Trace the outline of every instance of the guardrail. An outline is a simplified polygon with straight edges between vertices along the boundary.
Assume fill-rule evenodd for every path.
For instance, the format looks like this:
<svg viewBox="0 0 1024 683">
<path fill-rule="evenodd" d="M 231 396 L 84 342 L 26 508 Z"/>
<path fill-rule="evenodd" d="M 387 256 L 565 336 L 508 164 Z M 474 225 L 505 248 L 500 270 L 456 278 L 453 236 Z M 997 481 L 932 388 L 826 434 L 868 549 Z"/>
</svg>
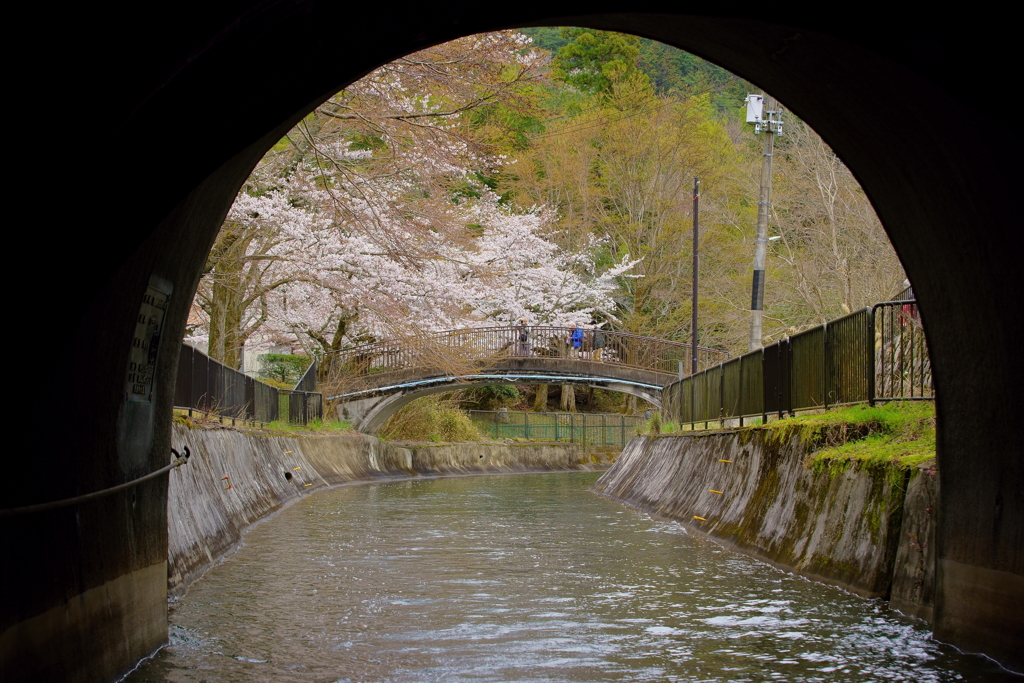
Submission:
<svg viewBox="0 0 1024 683">
<path fill-rule="evenodd" d="M 691 345 L 627 333 L 588 329 L 579 330 L 579 347 L 572 342 L 573 329 L 568 327 L 540 326 L 515 326 L 454 330 L 380 341 L 326 354 L 319 358 L 321 385 L 331 385 L 391 372 L 424 369 L 430 369 L 453 375 L 465 373 L 507 358 L 571 358 L 623 365 L 678 376 L 689 375 L 692 362 Z M 707 367 L 729 357 L 728 353 L 717 349 L 697 347 L 698 367 Z"/>
<path fill-rule="evenodd" d="M 181 344 L 174 399 L 174 408 L 189 411 L 189 416 L 195 411 L 208 415 L 261 423 L 284 419 L 293 424 L 304 424 L 323 417 L 323 397 L 319 392 L 278 389 L 226 366 L 187 344 Z"/>
<path fill-rule="evenodd" d="M 854 403 L 896 400 L 932 400 L 934 396 L 930 362 L 916 302 L 911 300 L 880 303 L 810 329 L 760 349 L 709 368 L 666 386 L 663 392 L 665 412 L 669 419 L 692 425 L 737 419 L 741 426 L 745 418 L 791 415 L 800 410 L 822 409 Z"/>
</svg>

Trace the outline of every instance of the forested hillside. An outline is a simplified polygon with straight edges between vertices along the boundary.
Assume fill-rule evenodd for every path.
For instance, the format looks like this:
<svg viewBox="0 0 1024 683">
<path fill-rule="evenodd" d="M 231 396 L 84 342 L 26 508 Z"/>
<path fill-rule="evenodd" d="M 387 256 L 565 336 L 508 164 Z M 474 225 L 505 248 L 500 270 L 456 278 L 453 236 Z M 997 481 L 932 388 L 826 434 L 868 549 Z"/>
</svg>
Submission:
<svg viewBox="0 0 1024 683">
<path fill-rule="evenodd" d="M 405 57 L 379 69 L 324 103 L 279 142 L 256 168 L 228 215 L 197 293 L 191 338 L 230 365 L 237 365 L 243 345 L 256 352 L 281 343 L 309 353 L 341 348 L 370 339 L 453 327 L 507 324 L 525 317 L 532 324 L 598 321 L 610 328 L 686 341 L 690 337 L 691 189 L 695 175 L 702 183 L 700 343 L 737 353 L 745 350 L 762 140 L 742 121 L 743 96 L 757 88 L 695 56 L 634 36 L 589 30 L 546 28 L 472 36 Z M 765 306 L 766 341 L 892 295 L 903 281 L 902 269 L 862 190 L 829 148 L 793 115 L 786 115 L 786 134 L 776 142 L 771 235 Z"/>
</svg>

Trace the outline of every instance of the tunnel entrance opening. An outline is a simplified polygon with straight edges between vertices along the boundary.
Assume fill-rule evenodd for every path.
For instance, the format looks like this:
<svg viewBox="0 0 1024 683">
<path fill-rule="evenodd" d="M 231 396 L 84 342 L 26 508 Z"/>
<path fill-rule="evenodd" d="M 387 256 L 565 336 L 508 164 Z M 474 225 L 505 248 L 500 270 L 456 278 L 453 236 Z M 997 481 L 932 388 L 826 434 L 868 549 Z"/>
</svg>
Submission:
<svg viewBox="0 0 1024 683">
<path fill-rule="evenodd" d="M 67 497 L 104 489 L 166 465 L 176 354 L 163 344 L 155 358 L 149 402 L 125 402 L 126 369 L 141 305 L 159 304 L 162 339 L 181 339 L 193 291 L 211 243 L 242 181 L 269 147 L 329 94 L 373 67 L 445 39 L 515 25 L 580 25 L 639 34 L 698 54 L 764 87 L 814 127 L 855 173 L 888 229 L 923 307 L 937 389 L 941 499 L 935 636 L 1021 668 L 1019 615 L 1024 608 L 1024 464 L 1015 427 L 1024 362 L 1019 352 L 1023 285 L 1015 201 L 1019 143 L 980 103 L 969 101 L 963 84 L 982 80 L 984 89 L 1008 82 L 1009 65 L 1016 62 L 1000 50 L 1016 43 L 985 14 L 886 21 L 883 28 L 871 12 L 839 20 L 826 11 L 771 9 L 727 16 L 659 14 L 657 7 L 612 5 L 573 15 L 570 6 L 414 10 L 390 17 L 387 24 L 340 43 L 332 26 L 381 26 L 372 9 L 309 2 L 287 12 L 274 4 L 217 13 L 175 8 L 174 21 L 141 11 L 126 21 L 96 14 L 96 21 L 75 27 L 90 45 L 73 42 L 52 47 L 79 67 L 70 94 L 97 104 L 82 114 L 81 125 L 106 134 L 118 158 L 159 159 L 163 182 L 153 183 L 150 174 L 124 174 L 112 158 L 98 161 L 94 176 L 123 178 L 105 233 L 114 236 L 99 254 L 86 231 L 68 236 L 49 264 L 84 294 L 70 303 L 72 334 L 48 335 L 41 354 L 49 358 L 72 358 L 76 372 L 55 377 L 65 402 L 73 406 L 97 406 L 84 430 L 51 430 L 40 450 L 40 466 L 57 474 L 50 480 L 49 495 Z M 166 484 L 153 482 L 137 489 L 137 506 L 118 493 L 104 502 L 3 524 L 3 669 L 14 679 L 104 680 L 116 677 L 166 638 Z M 257 93 L 240 75 L 269 32 L 281 38 L 276 53 L 287 57 L 265 65 Z M 238 125 L 207 135 L 210 120 L 221 120 L 242 101 L 251 103 Z M 28 487 L 10 492 L 8 506 L 39 503 L 40 491 Z M 50 329 L 50 311 L 32 311 L 29 328 Z M 70 216 L 90 202 L 84 191 L 63 205 Z M 958 45 L 959 51 L 945 55 L 942 44 Z"/>
</svg>

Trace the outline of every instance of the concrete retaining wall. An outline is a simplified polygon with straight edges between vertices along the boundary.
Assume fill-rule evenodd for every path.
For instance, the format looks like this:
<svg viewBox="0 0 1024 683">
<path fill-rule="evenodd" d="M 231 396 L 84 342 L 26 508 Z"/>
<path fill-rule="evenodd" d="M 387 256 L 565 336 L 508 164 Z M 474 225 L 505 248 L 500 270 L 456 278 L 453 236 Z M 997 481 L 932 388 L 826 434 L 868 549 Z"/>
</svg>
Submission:
<svg viewBox="0 0 1024 683">
<path fill-rule="evenodd" d="M 171 472 L 168 497 L 168 592 L 178 594 L 217 559 L 235 547 L 246 528 L 308 493 L 345 483 L 407 477 L 535 471 L 603 469 L 609 462 L 608 456 L 585 455 L 578 445 L 525 443 L 493 444 L 451 444 L 396 446 L 359 433 L 294 438 L 259 435 L 232 429 L 193 429 L 177 423 L 173 425 L 172 444 L 179 452 L 187 446 L 192 454 L 188 464 Z"/>
<path fill-rule="evenodd" d="M 889 598 L 894 586 L 899 588 L 900 610 L 926 618 L 930 616 L 934 577 L 933 556 L 917 553 L 913 547 L 902 548 L 901 541 L 934 536 L 935 474 L 921 473 L 916 475 L 888 466 L 865 467 L 852 464 L 815 471 L 805 465 L 810 448 L 796 437 L 785 443 L 771 443 L 765 430 L 742 430 L 701 435 L 635 438 L 596 484 L 595 491 L 646 511 L 681 522 L 689 528 L 716 537 L 731 546 L 777 565 L 869 597 Z M 904 503 L 908 482 L 913 513 L 904 521 Z M 900 571 L 894 578 L 894 564 Z"/>
</svg>

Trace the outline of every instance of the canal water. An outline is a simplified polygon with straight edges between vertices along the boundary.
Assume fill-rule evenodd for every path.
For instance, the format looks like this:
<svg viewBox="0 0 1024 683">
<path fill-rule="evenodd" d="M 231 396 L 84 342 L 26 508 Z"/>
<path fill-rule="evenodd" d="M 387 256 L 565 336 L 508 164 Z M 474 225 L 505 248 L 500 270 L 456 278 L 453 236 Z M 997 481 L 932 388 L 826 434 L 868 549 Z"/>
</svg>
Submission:
<svg viewBox="0 0 1024 683">
<path fill-rule="evenodd" d="M 990 661 L 936 643 L 922 625 L 889 612 L 883 602 L 866 600 L 783 572 L 589 492 L 596 473 L 566 473 L 435 479 L 335 488 L 302 500 L 246 534 L 243 546 L 200 579 L 170 609 L 170 644 L 129 676 L 127 681 L 237 681 L 354 682 L 398 681 L 938 681 L 1003 679 Z"/>
</svg>

